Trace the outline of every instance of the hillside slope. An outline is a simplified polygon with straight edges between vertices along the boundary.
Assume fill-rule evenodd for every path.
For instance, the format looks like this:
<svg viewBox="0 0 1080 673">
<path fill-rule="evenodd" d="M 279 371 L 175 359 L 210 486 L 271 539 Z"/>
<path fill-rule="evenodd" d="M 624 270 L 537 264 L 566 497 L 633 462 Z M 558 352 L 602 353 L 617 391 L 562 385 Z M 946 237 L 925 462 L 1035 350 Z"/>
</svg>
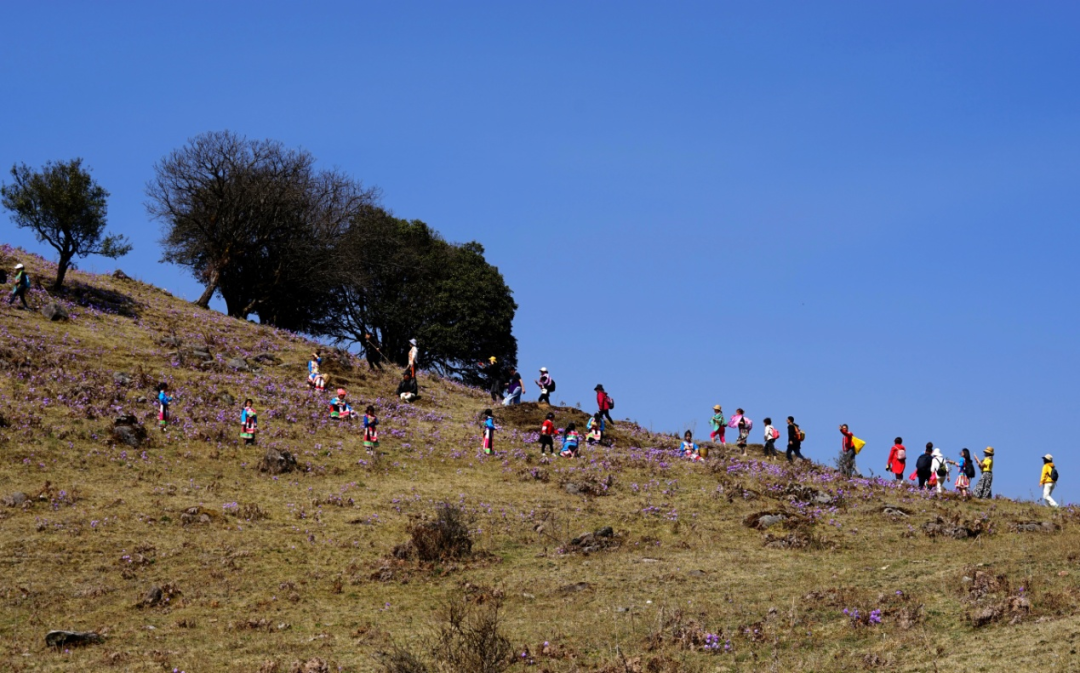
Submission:
<svg viewBox="0 0 1080 673">
<path fill-rule="evenodd" d="M 373 373 L 347 355 L 327 359 L 333 387 L 344 383 L 357 410 L 374 403 L 382 421 L 381 446 L 374 456 L 364 451 L 360 425 L 329 420 L 326 394 L 310 393 L 303 381 L 312 343 L 297 336 L 199 309 L 139 281 L 71 272 L 67 322 L 51 322 L 37 312 L 0 309 L 0 632 L 0 669 L 18 671 L 290 671 L 295 662 L 327 661 L 328 670 L 380 671 L 379 654 L 400 649 L 422 654 L 444 621 L 439 607 L 460 598 L 478 614 L 496 603 L 518 667 L 552 671 L 625 671 L 1076 670 L 1080 566 L 1079 513 L 1002 500 L 962 502 L 875 480 L 844 480 L 823 466 L 746 458 L 715 448 L 705 463 L 689 463 L 675 456 L 673 438 L 652 435 L 628 421 L 617 423 L 611 447 L 584 447 L 579 460 L 540 459 L 535 431 L 546 408 L 497 409 L 496 455 L 480 453 L 480 413 L 490 400 L 484 392 L 423 375 L 423 399 L 411 406 L 396 402 L 396 372 Z M 425 562 L 405 542 L 446 504 L 460 509 L 471 537 L 471 553 Z M 44 645 L 50 629 L 97 630 L 105 643 L 53 650 Z M 149 432 L 144 446 L 132 448 L 114 440 L 113 418 L 132 413 Z M 258 445 L 245 447 L 238 438 L 240 401 L 252 396 L 261 423 Z M 174 423 L 166 434 L 156 430 L 153 386 L 161 380 L 171 384 Z M 298 460 L 297 470 L 275 475 L 257 469 L 267 448 L 290 451 Z M 7 267 L 17 252 L 35 278 L 48 277 L 49 263 L 3 247 L 0 262 Z M 555 408 L 558 425 L 585 418 L 579 410 Z M 56 301 L 36 287 L 30 296 L 35 308 Z"/>
</svg>

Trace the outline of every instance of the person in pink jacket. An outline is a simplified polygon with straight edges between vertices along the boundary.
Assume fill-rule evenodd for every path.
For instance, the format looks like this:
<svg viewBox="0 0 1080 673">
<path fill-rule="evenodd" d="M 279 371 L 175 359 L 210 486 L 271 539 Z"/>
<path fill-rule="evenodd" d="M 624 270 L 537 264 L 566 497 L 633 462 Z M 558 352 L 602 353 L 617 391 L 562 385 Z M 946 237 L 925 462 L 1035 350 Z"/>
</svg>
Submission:
<svg viewBox="0 0 1080 673">
<path fill-rule="evenodd" d="M 903 446 L 901 437 L 896 437 L 887 461 L 887 470 L 893 473 L 897 481 L 902 481 L 906 465 L 906 448 Z"/>
</svg>

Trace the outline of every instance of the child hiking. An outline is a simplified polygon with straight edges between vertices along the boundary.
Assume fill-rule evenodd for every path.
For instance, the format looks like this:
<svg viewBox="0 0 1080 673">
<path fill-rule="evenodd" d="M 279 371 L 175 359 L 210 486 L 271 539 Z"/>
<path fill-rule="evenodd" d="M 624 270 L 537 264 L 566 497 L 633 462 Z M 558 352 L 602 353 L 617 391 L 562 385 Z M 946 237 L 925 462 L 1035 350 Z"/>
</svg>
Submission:
<svg viewBox="0 0 1080 673">
<path fill-rule="evenodd" d="M 747 442 L 753 423 L 749 418 L 745 417 L 743 409 L 738 408 L 735 415 L 732 416 L 728 423 L 728 427 L 737 428 L 739 432 L 736 444 L 742 451 L 743 456 L 747 456 Z"/>
<path fill-rule="evenodd" d="M 714 442 L 719 442 L 722 446 L 725 442 L 725 428 L 726 420 L 723 414 L 721 405 L 714 405 L 713 409 L 714 413 L 710 420 L 711 431 L 710 434 L 710 440 Z"/>
<path fill-rule="evenodd" d="M 1048 506 L 1054 508 L 1058 508 L 1058 503 L 1052 498 L 1052 494 L 1055 488 L 1058 477 L 1057 471 L 1051 454 L 1047 454 L 1042 457 L 1043 463 L 1040 480 L 1040 485 L 1042 489 L 1042 497 Z"/>
<path fill-rule="evenodd" d="M 158 394 L 157 398 L 159 410 L 158 414 L 160 430 L 165 433 L 169 420 L 169 406 L 173 399 L 167 394 L 168 384 L 162 381 L 156 388 Z"/>
<path fill-rule="evenodd" d="M 374 406 L 370 405 L 365 408 L 365 413 L 363 417 L 364 439 L 364 446 L 368 453 L 375 453 L 379 446 L 378 433 L 377 428 L 379 421 L 376 415 Z"/>
<path fill-rule="evenodd" d="M 576 428 L 576 424 L 572 422 L 565 427 L 563 441 L 563 446 L 560 452 L 560 457 L 573 458 L 577 457 L 579 448 L 580 436 Z"/>
<path fill-rule="evenodd" d="M 556 384 L 553 378 L 550 376 L 546 367 L 541 367 L 539 371 L 540 375 L 538 379 L 534 381 L 540 390 L 540 395 L 538 399 L 538 403 L 543 403 L 550 404 L 550 394 L 556 390 Z"/>
<path fill-rule="evenodd" d="M 770 417 L 764 419 L 765 426 L 764 431 L 764 456 L 770 459 L 779 455 L 775 448 L 775 443 L 779 436 L 779 432 L 776 428 L 772 426 L 772 421 Z"/>
<path fill-rule="evenodd" d="M 806 460 L 801 454 L 801 442 L 805 439 L 805 435 L 796 423 L 793 416 L 788 416 L 787 421 L 788 444 L 787 447 L 786 456 L 789 463 L 793 463 L 793 456 L 797 457 L 801 460 Z"/>
<path fill-rule="evenodd" d="M 886 470 L 894 474 L 896 480 L 903 480 L 906 466 L 906 449 L 903 445 L 901 437 L 896 437 L 890 451 L 887 461 Z"/>
<path fill-rule="evenodd" d="M 602 416 L 604 416 L 608 422 L 614 425 L 614 421 L 610 415 L 610 410 L 614 408 L 614 400 L 606 392 L 602 384 L 597 384 L 594 390 L 597 394 L 597 398 L 598 410 Z"/>
<path fill-rule="evenodd" d="M 240 437 L 244 440 L 245 445 L 253 445 L 255 442 L 255 437 L 257 430 L 257 414 L 253 407 L 253 400 L 249 398 L 244 401 L 240 417 L 241 425 Z"/>
<path fill-rule="evenodd" d="M 540 452 L 543 457 L 546 448 L 552 454 L 550 455 L 555 456 L 554 445 L 554 436 L 556 431 L 553 421 L 555 413 L 549 412 L 546 416 L 542 424 L 539 436 Z"/>
<path fill-rule="evenodd" d="M 10 306 L 18 296 L 24 309 L 30 309 L 25 296 L 30 287 L 30 280 L 23 264 L 19 263 L 15 266 L 14 284 L 8 302 Z"/>
<path fill-rule="evenodd" d="M 493 446 L 495 427 L 493 417 L 493 413 L 491 409 L 485 409 L 483 413 L 483 428 L 482 449 L 486 455 L 491 455 L 493 452 Z"/>
<path fill-rule="evenodd" d="M 957 464 L 959 473 L 955 483 L 955 487 L 958 493 L 966 500 L 969 496 L 970 479 L 975 476 L 975 469 L 974 462 L 967 448 L 963 448 L 960 453 L 961 459 Z"/>
</svg>

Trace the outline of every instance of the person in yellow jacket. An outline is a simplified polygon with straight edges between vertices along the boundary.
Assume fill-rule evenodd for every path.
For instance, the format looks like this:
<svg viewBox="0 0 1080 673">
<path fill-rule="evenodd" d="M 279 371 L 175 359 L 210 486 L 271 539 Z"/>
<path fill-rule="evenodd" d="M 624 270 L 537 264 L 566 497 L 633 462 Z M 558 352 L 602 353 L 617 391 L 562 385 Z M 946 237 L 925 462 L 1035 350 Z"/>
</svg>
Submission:
<svg viewBox="0 0 1080 673">
<path fill-rule="evenodd" d="M 1040 485 L 1043 490 L 1043 499 L 1050 507 L 1057 508 L 1058 505 L 1051 495 L 1056 485 L 1057 472 L 1053 462 L 1053 458 L 1051 454 L 1046 454 L 1043 458 L 1043 466 L 1040 481 Z"/>
<path fill-rule="evenodd" d="M 985 499 L 992 498 L 992 489 L 994 453 L 993 447 L 988 447 L 983 451 L 984 455 L 983 460 L 976 463 L 982 473 L 973 492 L 974 498 Z"/>
</svg>

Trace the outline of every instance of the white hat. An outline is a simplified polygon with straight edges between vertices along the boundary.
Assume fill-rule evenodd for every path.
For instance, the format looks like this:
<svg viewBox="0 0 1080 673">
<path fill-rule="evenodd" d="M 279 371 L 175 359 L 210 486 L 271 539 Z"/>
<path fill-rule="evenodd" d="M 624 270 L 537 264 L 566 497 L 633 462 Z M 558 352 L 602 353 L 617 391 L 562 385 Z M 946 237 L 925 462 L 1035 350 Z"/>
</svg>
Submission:
<svg viewBox="0 0 1080 673">
<path fill-rule="evenodd" d="M 541 367 L 539 371 L 542 373 L 547 373 L 548 371 L 546 367 Z"/>
<path fill-rule="evenodd" d="M 24 268 L 24 265 L 21 263 L 17 263 L 14 268 L 16 269 L 14 270 L 19 270 Z"/>
<path fill-rule="evenodd" d="M 417 344 L 417 343 L 416 339 L 410 339 L 409 343 L 413 346 L 416 346 Z"/>
<path fill-rule="evenodd" d="M 1043 456 L 1043 459 L 1048 462 L 1053 462 L 1053 458 L 1051 454 L 1047 454 Z"/>
</svg>

